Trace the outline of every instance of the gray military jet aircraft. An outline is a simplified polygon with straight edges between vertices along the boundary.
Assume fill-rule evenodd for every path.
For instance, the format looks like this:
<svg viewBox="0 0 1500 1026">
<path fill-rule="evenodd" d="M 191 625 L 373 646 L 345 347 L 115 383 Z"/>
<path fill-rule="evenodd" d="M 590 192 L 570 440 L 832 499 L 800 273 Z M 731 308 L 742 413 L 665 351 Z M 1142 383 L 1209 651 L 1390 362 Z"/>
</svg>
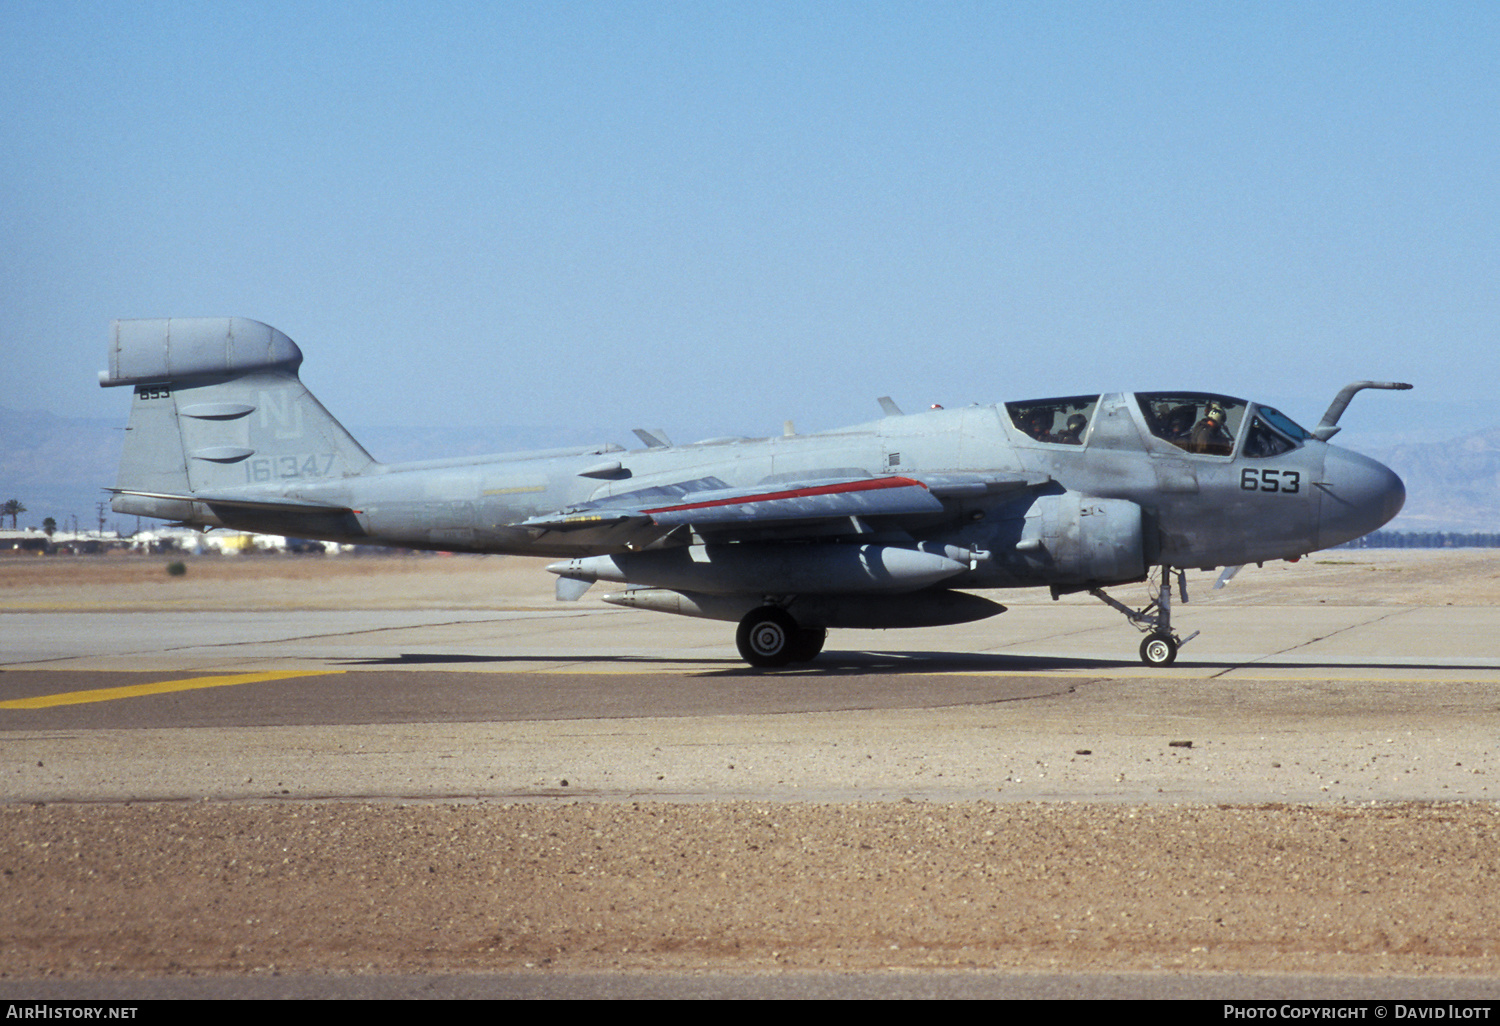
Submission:
<svg viewBox="0 0 1500 1026">
<path fill-rule="evenodd" d="M 618 605 L 737 622 L 741 656 L 758 667 L 804 662 L 821 652 L 828 629 L 916 627 L 968 622 L 1004 612 L 1004 606 L 964 589 L 1049 587 L 1053 595 L 1086 591 L 1118 610 L 1146 635 L 1139 652 L 1148 665 L 1170 665 L 1186 640 L 1172 630 L 1172 574 L 1185 601 L 1185 570 L 1294 558 L 1360 537 L 1388 522 L 1404 505 L 1404 485 L 1385 465 L 1328 443 L 1352 395 L 1364 388 L 1406 389 L 1406 384 L 1360 382 L 1344 388 L 1311 432 L 1268 405 L 1217 394 L 1183 391 L 1079 395 L 905 415 L 886 397 L 882 419 L 843 429 L 760 439 L 724 438 L 674 446 L 659 432 L 636 430 L 645 447 L 628 451 L 615 444 L 397 464 L 377 463 L 299 382 L 302 353 L 286 335 L 256 320 L 218 318 L 115 321 L 104 386 L 132 386 L 134 398 L 112 509 L 205 529 L 220 527 L 314 539 L 453 551 L 554 556 L 558 599 L 577 599 L 596 580 L 626 585 L 604 599 Z M 1137 611 L 1105 594 L 1103 587 L 1147 580 L 1157 572 L 1156 599 Z"/>
</svg>

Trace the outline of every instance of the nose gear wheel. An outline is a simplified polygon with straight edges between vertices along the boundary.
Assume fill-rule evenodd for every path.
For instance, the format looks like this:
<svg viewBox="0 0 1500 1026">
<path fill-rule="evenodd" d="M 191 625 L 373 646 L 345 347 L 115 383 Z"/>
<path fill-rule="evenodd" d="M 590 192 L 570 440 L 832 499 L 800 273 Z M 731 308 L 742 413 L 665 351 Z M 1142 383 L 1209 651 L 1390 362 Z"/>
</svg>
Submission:
<svg viewBox="0 0 1500 1026">
<path fill-rule="evenodd" d="M 1152 666 L 1170 666 L 1175 660 L 1179 646 L 1177 641 L 1171 634 L 1152 633 L 1145 638 L 1140 647 L 1140 657 L 1143 663 Z"/>
</svg>

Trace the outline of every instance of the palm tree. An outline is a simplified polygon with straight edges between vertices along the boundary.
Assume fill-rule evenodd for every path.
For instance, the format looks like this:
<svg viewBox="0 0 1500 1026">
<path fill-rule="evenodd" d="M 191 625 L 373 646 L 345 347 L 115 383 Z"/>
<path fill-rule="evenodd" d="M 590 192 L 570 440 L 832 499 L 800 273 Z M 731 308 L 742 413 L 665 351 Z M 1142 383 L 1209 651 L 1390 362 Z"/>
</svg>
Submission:
<svg viewBox="0 0 1500 1026">
<path fill-rule="evenodd" d="M 7 500 L 2 504 L 0 504 L 0 518 L 7 515 L 12 518 L 12 528 L 16 530 L 18 516 L 28 510 L 19 500 L 13 498 Z"/>
</svg>

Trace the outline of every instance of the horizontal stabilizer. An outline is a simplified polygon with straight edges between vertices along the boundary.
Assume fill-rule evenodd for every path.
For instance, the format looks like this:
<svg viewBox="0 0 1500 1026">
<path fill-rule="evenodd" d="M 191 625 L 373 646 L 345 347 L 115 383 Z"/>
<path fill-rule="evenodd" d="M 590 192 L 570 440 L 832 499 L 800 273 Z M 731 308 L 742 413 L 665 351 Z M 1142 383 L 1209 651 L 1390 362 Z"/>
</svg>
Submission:
<svg viewBox="0 0 1500 1026">
<path fill-rule="evenodd" d="M 356 512 L 348 506 L 272 496 L 267 497 L 227 495 L 156 493 L 117 488 L 108 490 L 121 497 L 187 503 L 195 502 L 216 507 L 228 507 L 249 510 L 289 513 L 333 513 L 344 514 Z"/>
</svg>

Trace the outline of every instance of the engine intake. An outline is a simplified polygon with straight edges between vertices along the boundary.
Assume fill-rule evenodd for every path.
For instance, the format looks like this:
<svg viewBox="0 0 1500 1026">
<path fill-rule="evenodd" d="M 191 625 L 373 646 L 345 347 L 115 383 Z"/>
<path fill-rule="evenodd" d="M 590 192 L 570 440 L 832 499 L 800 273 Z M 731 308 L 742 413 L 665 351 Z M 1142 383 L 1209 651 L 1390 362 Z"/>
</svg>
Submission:
<svg viewBox="0 0 1500 1026">
<path fill-rule="evenodd" d="M 1142 507 L 1128 500 L 1099 498 L 1075 492 L 1039 497 L 1027 511 L 1022 534 L 1015 547 L 1022 563 L 1054 584 L 1105 584 L 1141 579 L 1146 571 Z"/>
</svg>

